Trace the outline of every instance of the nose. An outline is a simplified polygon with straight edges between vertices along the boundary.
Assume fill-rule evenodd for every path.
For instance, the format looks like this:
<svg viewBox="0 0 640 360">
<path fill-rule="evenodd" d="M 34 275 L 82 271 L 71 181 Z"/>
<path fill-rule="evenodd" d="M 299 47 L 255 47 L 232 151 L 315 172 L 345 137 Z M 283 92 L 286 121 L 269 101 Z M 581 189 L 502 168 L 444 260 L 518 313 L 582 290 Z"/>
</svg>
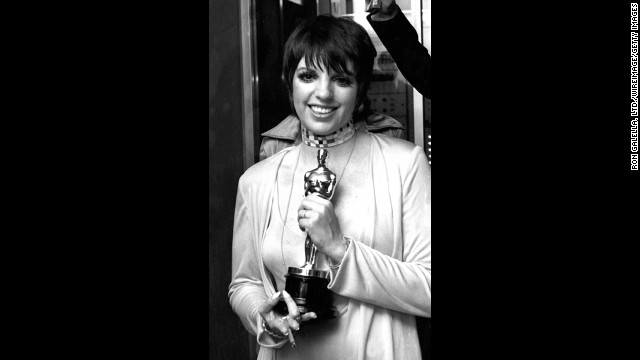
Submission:
<svg viewBox="0 0 640 360">
<path fill-rule="evenodd" d="M 330 80 L 327 76 L 322 76 L 320 80 L 317 83 L 315 91 L 315 94 L 318 99 L 326 100 L 332 98 L 333 94 L 332 84 Z"/>
</svg>

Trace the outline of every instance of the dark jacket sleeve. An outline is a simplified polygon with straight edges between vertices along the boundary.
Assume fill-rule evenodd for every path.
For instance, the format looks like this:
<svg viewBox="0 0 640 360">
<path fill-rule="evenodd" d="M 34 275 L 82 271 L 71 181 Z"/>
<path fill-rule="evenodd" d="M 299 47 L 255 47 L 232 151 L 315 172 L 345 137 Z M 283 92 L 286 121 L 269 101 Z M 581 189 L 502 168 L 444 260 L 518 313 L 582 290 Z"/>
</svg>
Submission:
<svg viewBox="0 0 640 360">
<path fill-rule="evenodd" d="M 383 21 L 375 21 L 371 19 L 372 14 L 368 15 L 367 19 L 382 42 L 396 63 L 400 71 L 407 81 L 425 97 L 431 99 L 431 79 L 431 60 L 429 52 L 418 40 L 418 36 L 416 31 L 398 7 L 396 14 L 393 18 Z"/>
</svg>

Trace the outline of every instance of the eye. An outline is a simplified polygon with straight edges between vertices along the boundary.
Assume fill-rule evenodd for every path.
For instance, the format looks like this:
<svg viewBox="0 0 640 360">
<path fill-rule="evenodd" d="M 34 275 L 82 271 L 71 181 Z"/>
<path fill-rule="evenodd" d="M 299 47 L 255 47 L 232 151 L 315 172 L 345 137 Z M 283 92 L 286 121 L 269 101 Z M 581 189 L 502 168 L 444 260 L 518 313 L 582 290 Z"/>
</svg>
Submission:
<svg viewBox="0 0 640 360">
<path fill-rule="evenodd" d="M 315 80 L 317 76 L 316 75 L 315 73 L 307 71 L 306 71 L 298 74 L 298 77 L 301 81 L 306 82 L 311 82 Z"/>
<path fill-rule="evenodd" d="M 350 78 L 343 76 L 341 76 L 334 78 L 334 80 L 340 86 L 346 87 L 351 86 L 353 82 L 352 81 Z"/>
</svg>

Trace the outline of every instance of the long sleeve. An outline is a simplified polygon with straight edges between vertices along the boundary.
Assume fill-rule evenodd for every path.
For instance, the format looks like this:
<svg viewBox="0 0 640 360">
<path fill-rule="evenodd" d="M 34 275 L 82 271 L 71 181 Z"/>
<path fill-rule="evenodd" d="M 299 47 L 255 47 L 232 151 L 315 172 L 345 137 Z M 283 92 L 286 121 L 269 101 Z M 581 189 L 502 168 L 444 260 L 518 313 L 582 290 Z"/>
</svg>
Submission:
<svg viewBox="0 0 640 360">
<path fill-rule="evenodd" d="M 247 330 L 254 335 L 258 333 L 257 322 L 259 304 L 267 299 L 262 280 L 254 244 L 252 222 L 250 216 L 250 210 L 243 193 L 245 188 L 241 177 L 238 189 L 234 219 L 232 257 L 232 281 L 229 287 L 229 293 L 230 303 L 234 312 L 239 316 L 241 321 Z"/>
<path fill-rule="evenodd" d="M 396 63 L 400 71 L 410 84 L 420 92 L 426 98 L 431 98 L 431 58 L 429 52 L 418 40 L 417 32 L 416 31 L 396 4 L 396 15 L 392 18 L 382 21 L 371 20 L 371 14 L 366 17 L 368 21 Z"/>
<path fill-rule="evenodd" d="M 261 197 L 262 201 L 249 202 L 251 194 L 262 193 L 246 173 L 239 180 L 234 219 L 232 254 L 232 279 L 228 293 L 232 309 L 239 317 L 243 325 L 252 335 L 256 335 L 258 344 L 263 347 L 278 348 L 284 345 L 288 340 L 281 340 L 277 341 L 267 334 L 262 327 L 262 318 L 258 312 L 259 307 L 268 297 L 263 281 L 264 275 L 260 268 L 262 263 L 260 260 L 256 246 L 257 240 L 266 224 L 264 219 L 269 217 L 268 211 L 264 211 L 267 197 Z"/>
<path fill-rule="evenodd" d="M 401 179 L 402 187 L 401 195 L 402 203 L 400 214 L 401 238 L 398 245 L 401 249 L 402 260 L 383 253 L 358 241 L 354 240 L 343 258 L 340 268 L 332 276 L 329 288 L 337 294 L 385 308 L 414 315 L 426 317 L 431 317 L 431 208 L 430 169 L 424 151 L 419 147 L 414 147 L 409 158 L 408 165 Z M 395 241 L 392 239 L 374 239 L 374 241 Z"/>
</svg>

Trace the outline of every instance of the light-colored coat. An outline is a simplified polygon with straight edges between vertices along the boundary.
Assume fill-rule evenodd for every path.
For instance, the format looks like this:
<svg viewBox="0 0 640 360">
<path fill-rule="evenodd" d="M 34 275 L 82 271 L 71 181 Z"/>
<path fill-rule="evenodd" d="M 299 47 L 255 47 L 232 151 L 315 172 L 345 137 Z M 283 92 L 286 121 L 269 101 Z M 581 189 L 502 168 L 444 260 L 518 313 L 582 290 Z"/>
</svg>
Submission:
<svg viewBox="0 0 640 360">
<path fill-rule="evenodd" d="M 276 342 L 262 330 L 258 306 L 275 292 L 262 259 L 262 245 L 271 214 L 276 172 L 286 152 L 300 151 L 300 146 L 288 148 L 256 164 L 247 170 L 239 180 L 234 225 L 232 276 L 229 292 L 231 306 L 249 332 L 256 335 L 260 346 L 259 359 L 275 359 L 277 353 L 277 359 L 420 359 L 420 348 L 415 323 L 415 316 L 431 317 L 431 182 L 430 169 L 423 149 L 407 141 L 369 133 L 361 128 L 362 136 L 370 137 L 368 185 L 373 193 L 365 201 L 369 201 L 367 213 L 357 215 L 369 220 L 369 226 L 350 246 L 343 259 L 340 268 L 332 272 L 328 288 L 346 300 L 337 319 L 329 320 L 326 330 L 310 333 L 305 345 L 293 349 L 284 345 L 288 340 Z"/>
</svg>

